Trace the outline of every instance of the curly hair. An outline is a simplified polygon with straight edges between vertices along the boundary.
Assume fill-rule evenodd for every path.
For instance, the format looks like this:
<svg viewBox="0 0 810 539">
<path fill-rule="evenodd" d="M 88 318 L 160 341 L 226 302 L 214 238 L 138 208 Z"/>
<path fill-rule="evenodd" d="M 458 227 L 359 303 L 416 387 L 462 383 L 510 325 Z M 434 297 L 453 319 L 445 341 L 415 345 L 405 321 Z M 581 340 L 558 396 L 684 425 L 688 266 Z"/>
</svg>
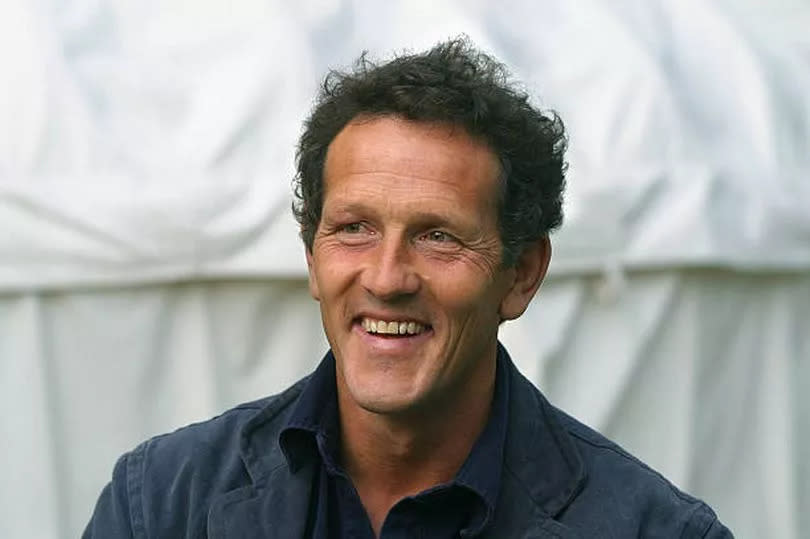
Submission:
<svg viewBox="0 0 810 539">
<path fill-rule="evenodd" d="M 312 249 L 315 232 L 320 221 L 324 190 L 323 171 L 329 145 L 342 129 L 356 117 L 394 116 L 414 121 L 443 123 L 464 128 L 469 135 L 484 141 L 501 161 L 502 180 L 498 212 L 499 231 L 503 247 L 503 263 L 508 267 L 515 263 L 524 246 L 546 235 L 562 223 L 562 196 L 567 166 L 564 157 L 567 141 L 563 123 L 554 111 L 544 113 L 531 105 L 527 94 L 515 87 L 505 66 L 490 56 L 476 49 L 465 36 L 439 44 L 424 53 L 402 55 L 380 65 L 374 63 L 363 53 L 355 63 L 353 71 L 347 73 L 331 70 L 325 78 L 311 114 L 305 123 L 297 148 L 293 211 L 300 226 L 301 236 L 308 250 Z"/>
</svg>

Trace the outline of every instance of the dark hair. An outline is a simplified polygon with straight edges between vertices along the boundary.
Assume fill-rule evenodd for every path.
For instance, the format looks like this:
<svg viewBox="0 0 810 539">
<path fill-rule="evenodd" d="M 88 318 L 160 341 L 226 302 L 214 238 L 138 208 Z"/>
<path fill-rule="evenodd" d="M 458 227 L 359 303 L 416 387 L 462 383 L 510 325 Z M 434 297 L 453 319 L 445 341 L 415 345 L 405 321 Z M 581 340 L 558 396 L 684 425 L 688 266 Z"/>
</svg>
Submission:
<svg viewBox="0 0 810 539">
<path fill-rule="evenodd" d="M 350 73 L 330 71 L 324 81 L 313 110 L 306 122 L 297 148 L 293 211 L 300 225 L 301 235 L 307 249 L 312 250 L 314 235 L 320 220 L 323 200 L 323 170 L 329 145 L 342 129 L 355 118 L 363 116 L 395 116 L 414 121 L 437 122 L 463 127 L 467 133 L 486 142 L 501 161 L 503 181 L 499 210 L 499 226 L 503 249 L 503 262 L 508 266 L 513 265 L 525 245 L 542 237 L 562 223 L 562 194 L 564 186 L 566 137 L 562 121 L 554 112 L 544 113 L 531 105 L 527 95 L 512 84 L 506 66 L 474 47 L 465 36 L 441 43 L 424 53 L 402 55 L 385 64 L 375 65 L 363 52 Z"/>
</svg>

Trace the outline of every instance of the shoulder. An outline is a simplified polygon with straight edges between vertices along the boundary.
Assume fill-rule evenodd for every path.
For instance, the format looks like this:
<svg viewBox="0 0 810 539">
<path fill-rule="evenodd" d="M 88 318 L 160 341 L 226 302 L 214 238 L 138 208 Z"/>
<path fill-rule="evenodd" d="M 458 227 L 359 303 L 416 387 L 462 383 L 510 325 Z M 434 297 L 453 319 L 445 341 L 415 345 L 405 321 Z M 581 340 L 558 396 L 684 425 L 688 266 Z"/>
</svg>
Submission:
<svg viewBox="0 0 810 539">
<path fill-rule="evenodd" d="M 110 530 L 130 529 L 135 538 L 156 530 L 162 536 L 187 536 L 191 530 L 204 531 L 209 506 L 218 495 L 237 489 L 249 487 L 253 479 L 250 464 L 245 462 L 245 438 L 254 427 L 272 439 L 275 431 L 281 428 L 288 409 L 299 393 L 306 378 L 279 394 L 239 405 L 209 420 L 192 424 L 147 440 L 119 458 L 114 470 L 112 480 L 102 492 L 84 537 L 118 536 Z"/>
<path fill-rule="evenodd" d="M 550 404 L 538 389 L 514 369 L 510 394 L 511 404 L 508 439 L 507 466 L 522 490 L 529 495 L 540 512 L 550 519 L 551 524 L 570 531 L 570 536 L 601 537 L 642 537 L 723 538 L 731 536 L 708 505 L 679 489 L 663 476 L 614 442 Z"/>
<path fill-rule="evenodd" d="M 127 456 L 130 462 L 138 462 L 142 473 L 159 475 L 163 477 L 193 472 L 193 477 L 204 479 L 207 474 L 217 474 L 219 480 L 229 475 L 237 475 L 244 468 L 241 456 L 244 445 L 243 439 L 255 424 L 272 428 L 274 423 L 283 424 L 284 412 L 300 392 L 303 379 L 281 393 L 238 405 L 208 420 L 187 425 L 172 432 L 156 436 L 140 444 Z"/>
<path fill-rule="evenodd" d="M 573 441 L 585 464 L 586 479 L 580 492 L 562 516 L 562 520 L 577 520 L 581 518 L 596 516 L 603 521 L 619 527 L 626 525 L 637 530 L 639 537 L 732 537 L 719 521 L 713 510 L 702 501 L 684 492 L 662 475 L 614 442 L 561 411 L 552 407 L 553 413 Z"/>
<path fill-rule="evenodd" d="M 263 399 L 241 404 L 209 419 L 184 426 L 172 432 L 161 434 L 144 441 L 128 454 L 130 459 L 160 460 L 153 465 L 175 465 L 186 462 L 203 461 L 213 453 L 227 454 L 230 449 L 238 450 L 240 432 L 247 422 L 263 409 L 272 405 L 278 398 L 278 394 Z"/>
</svg>

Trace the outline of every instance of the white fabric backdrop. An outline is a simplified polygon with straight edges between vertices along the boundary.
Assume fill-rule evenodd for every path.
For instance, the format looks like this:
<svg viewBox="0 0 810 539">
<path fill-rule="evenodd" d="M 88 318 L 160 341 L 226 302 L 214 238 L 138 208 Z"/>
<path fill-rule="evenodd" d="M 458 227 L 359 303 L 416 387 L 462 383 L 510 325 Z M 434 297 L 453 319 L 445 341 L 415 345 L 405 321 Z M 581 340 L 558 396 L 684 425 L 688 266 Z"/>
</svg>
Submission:
<svg viewBox="0 0 810 539">
<path fill-rule="evenodd" d="M 360 50 L 419 49 L 462 31 L 507 62 L 530 91 L 561 113 L 570 128 L 571 144 L 567 223 L 554 240 L 553 274 L 526 316 L 503 328 L 503 338 L 522 369 L 560 406 L 615 438 L 690 491 L 707 499 L 740 537 L 802 537 L 810 535 L 810 464 L 810 401 L 810 212 L 810 7 L 799 1 L 660 1 L 508 2 L 310 2 L 300 6 L 267 2 L 83 0 L 4 0 L 0 12 L 0 402 L 8 412 L 0 424 L 0 459 L 9 464 L 0 488 L 0 537 L 72 537 L 79 534 L 117 455 L 146 437 L 216 413 L 231 404 L 273 392 L 311 369 L 325 348 L 315 304 L 306 295 L 302 252 L 288 208 L 295 136 L 326 66 L 347 66 Z"/>
</svg>

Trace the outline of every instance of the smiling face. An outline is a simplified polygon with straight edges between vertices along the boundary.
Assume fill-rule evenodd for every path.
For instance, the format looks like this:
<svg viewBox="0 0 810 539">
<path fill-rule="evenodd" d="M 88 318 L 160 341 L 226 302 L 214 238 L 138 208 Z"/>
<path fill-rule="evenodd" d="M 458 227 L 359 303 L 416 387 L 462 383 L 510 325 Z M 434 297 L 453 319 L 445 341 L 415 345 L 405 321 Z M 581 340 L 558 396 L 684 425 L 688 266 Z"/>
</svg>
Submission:
<svg viewBox="0 0 810 539">
<path fill-rule="evenodd" d="M 502 267 L 497 215 L 499 164 L 493 152 L 483 143 L 468 136 L 462 129 L 389 117 L 352 121 L 331 142 L 325 164 L 323 208 L 311 251 L 307 253 L 311 294 L 320 302 L 323 325 L 337 362 L 337 384 L 341 406 L 354 406 L 377 414 L 401 414 L 488 395 L 494 378 L 497 331 L 500 321 L 520 316 L 540 282 L 526 288 L 519 269 Z"/>
</svg>

